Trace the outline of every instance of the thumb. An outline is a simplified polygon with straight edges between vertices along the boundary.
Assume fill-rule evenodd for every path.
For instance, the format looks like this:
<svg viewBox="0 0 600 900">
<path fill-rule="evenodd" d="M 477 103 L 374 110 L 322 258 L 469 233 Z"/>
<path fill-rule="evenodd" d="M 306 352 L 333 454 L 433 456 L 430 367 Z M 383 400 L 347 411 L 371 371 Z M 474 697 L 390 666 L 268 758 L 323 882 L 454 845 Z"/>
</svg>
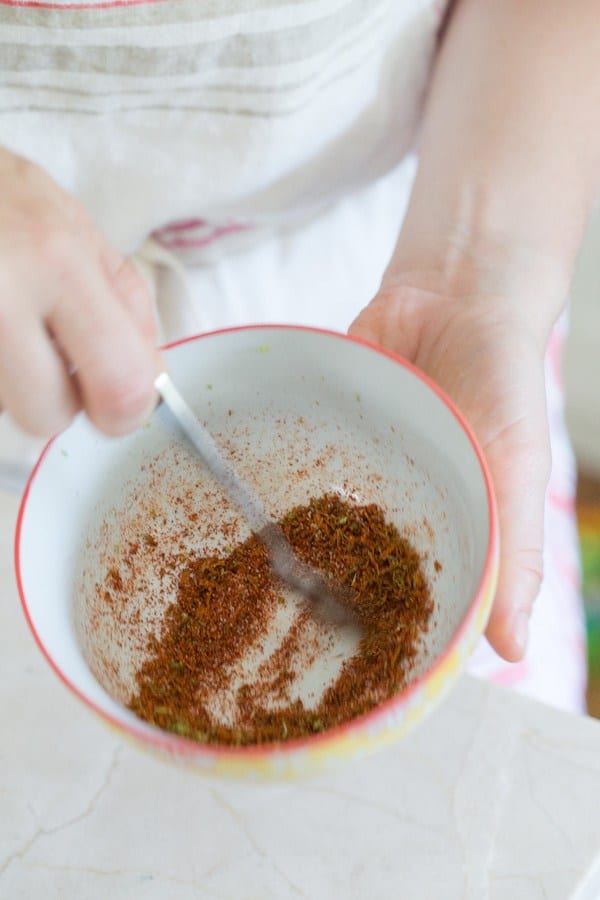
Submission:
<svg viewBox="0 0 600 900">
<path fill-rule="evenodd" d="M 535 450 L 531 446 L 507 448 L 504 442 L 485 452 L 496 488 L 501 542 L 500 570 L 498 587 L 486 633 L 491 646 L 504 658 L 510 661 L 517 661 L 523 657 L 527 645 L 530 615 L 542 581 L 545 496 L 550 468 L 549 448 L 540 448 L 538 433 Z"/>
<path fill-rule="evenodd" d="M 152 346 L 156 346 L 159 340 L 157 311 L 155 299 L 150 284 L 130 259 L 122 258 L 114 251 L 108 267 L 108 276 L 114 289 L 122 304 L 126 309 L 142 335 Z"/>
</svg>

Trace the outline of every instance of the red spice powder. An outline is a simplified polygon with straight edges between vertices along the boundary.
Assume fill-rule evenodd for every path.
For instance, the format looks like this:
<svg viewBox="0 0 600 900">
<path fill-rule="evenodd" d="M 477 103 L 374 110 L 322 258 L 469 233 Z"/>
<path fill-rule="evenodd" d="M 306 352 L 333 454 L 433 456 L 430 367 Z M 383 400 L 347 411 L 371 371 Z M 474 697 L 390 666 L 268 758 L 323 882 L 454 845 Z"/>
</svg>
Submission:
<svg viewBox="0 0 600 900">
<path fill-rule="evenodd" d="M 177 560 L 180 570 L 176 601 L 167 609 L 160 636 L 149 640 L 147 657 L 136 674 L 137 691 L 128 704 L 139 717 L 163 729 L 206 743 L 242 745 L 278 742 L 321 731 L 361 715 L 401 690 L 406 683 L 434 607 L 419 555 L 375 504 L 358 505 L 330 493 L 291 510 L 279 523 L 298 555 L 346 588 L 364 632 L 355 655 L 344 661 L 338 674 L 311 707 L 293 694 L 293 686 L 302 670 L 324 651 L 316 637 L 309 607 L 298 612 L 277 648 L 264 660 L 250 681 L 241 680 L 226 715 L 218 715 L 219 699 L 232 691 L 232 673 L 243 672 L 242 662 L 249 652 L 261 647 L 284 598 L 282 584 L 272 575 L 266 549 L 255 535 L 225 555 Z M 119 585 L 112 571 L 106 578 L 114 594 Z"/>
</svg>

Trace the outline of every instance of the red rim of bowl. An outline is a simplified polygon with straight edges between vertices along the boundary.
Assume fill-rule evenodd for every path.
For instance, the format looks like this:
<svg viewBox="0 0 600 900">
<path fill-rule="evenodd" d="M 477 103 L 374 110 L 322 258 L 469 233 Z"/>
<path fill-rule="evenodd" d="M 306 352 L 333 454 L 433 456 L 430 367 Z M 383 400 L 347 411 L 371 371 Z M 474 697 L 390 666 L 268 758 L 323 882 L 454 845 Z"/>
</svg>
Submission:
<svg viewBox="0 0 600 900">
<path fill-rule="evenodd" d="M 187 738 L 169 733 L 147 723 L 140 728 L 108 712 L 85 694 L 63 671 L 58 663 L 47 650 L 37 631 L 28 608 L 21 572 L 20 555 L 21 534 L 30 490 L 48 452 L 58 435 L 47 443 L 30 475 L 20 503 L 15 534 L 14 561 L 17 584 L 23 611 L 36 643 L 51 667 L 65 685 L 89 708 L 115 728 L 128 733 L 137 740 L 171 754 L 223 760 L 229 757 L 240 761 L 285 756 L 306 749 L 335 743 L 340 737 L 363 731 L 384 718 L 400 704 L 405 705 L 443 665 L 462 639 L 483 600 L 494 572 L 498 552 L 499 538 L 496 505 L 490 472 L 482 452 L 469 424 L 451 399 L 424 373 L 403 357 L 366 339 L 328 329 L 308 326 L 270 323 L 223 328 L 187 337 L 163 346 L 164 351 L 209 337 L 238 331 L 263 330 L 288 330 L 322 334 L 364 346 L 379 354 L 389 358 L 409 371 L 435 393 L 453 415 L 468 438 L 481 470 L 484 481 L 488 510 L 488 542 L 485 561 L 480 579 L 467 610 L 448 643 L 430 666 L 403 690 L 366 713 L 337 726 L 309 737 L 265 744 L 234 747 L 227 745 L 204 745 Z"/>
</svg>

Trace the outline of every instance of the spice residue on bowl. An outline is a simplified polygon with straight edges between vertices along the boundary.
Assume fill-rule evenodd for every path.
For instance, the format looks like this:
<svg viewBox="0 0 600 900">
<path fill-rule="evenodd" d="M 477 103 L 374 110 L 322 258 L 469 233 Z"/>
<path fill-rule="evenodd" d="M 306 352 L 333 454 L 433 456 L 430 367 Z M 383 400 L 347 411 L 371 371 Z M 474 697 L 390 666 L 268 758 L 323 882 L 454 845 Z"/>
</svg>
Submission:
<svg viewBox="0 0 600 900">
<path fill-rule="evenodd" d="M 286 602 L 281 583 L 273 577 L 264 545 L 253 535 L 226 555 L 165 561 L 179 570 L 176 598 L 165 613 L 160 634 L 149 639 L 146 658 L 135 674 L 137 690 L 128 705 L 139 717 L 163 729 L 204 743 L 239 745 L 260 744 L 298 738 L 333 727 L 370 710 L 405 687 L 434 606 L 418 553 L 375 504 L 360 505 L 330 493 L 290 510 L 279 523 L 299 556 L 346 587 L 363 629 L 363 637 L 356 651 L 338 665 L 311 704 L 299 694 L 298 685 L 307 671 L 330 653 L 335 637 L 315 622 L 307 608 L 297 609 L 275 648 L 265 648 L 265 638 Z M 243 661 L 253 654 L 258 658 L 251 673 Z M 119 588 L 109 572 L 111 595 Z"/>
</svg>

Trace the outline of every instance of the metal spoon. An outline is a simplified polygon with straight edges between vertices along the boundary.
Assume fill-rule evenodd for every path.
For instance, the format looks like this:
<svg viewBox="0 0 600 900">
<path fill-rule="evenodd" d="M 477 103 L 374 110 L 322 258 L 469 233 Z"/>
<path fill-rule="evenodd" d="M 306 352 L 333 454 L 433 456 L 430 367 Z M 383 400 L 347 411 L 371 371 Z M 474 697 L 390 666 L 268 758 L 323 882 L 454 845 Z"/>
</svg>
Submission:
<svg viewBox="0 0 600 900">
<path fill-rule="evenodd" d="M 239 476 L 233 467 L 221 454 L 210 433 L 201 423 L 179 392 L 166 372 L 162 372 L 154 382 L 157 391 L 183 434 L 244 515 L 251 529 L 267 547 L 273 572 L 288 585 L 302 594 L 311 604 L 313 614 L 324 621 L 349 631 L 348 637 L 358 641 L 361 635 L 361 629 L 355 614 L 340 598 L 344 592 L 340 585 L 334 592 L 326 578 L 298 557 L 278 524 L 267 515 L 260 500 L 249 486 Z"/>
</svg>

